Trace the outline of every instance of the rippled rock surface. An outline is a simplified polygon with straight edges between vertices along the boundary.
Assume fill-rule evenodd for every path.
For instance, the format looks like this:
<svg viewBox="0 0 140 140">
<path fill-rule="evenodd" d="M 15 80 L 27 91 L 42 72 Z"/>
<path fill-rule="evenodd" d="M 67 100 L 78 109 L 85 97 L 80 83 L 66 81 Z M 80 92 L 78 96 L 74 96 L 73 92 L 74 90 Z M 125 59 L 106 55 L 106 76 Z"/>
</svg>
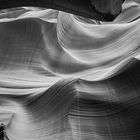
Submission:
<svg viewBox="0 0 140 140">
<path fill-rule="evenodd" d="M 31 7 L 24 7 L 13 10 L 9 10 L 1 11 L 0 16 L 0 122 L 6 123 L 6 133 L 10 140 L 139 140 L 140 134 L 140 61 L 140 17 L 140 4 L 139 0 L 126 0 L 123 5 L 122 13 L 112 22 L 104 22 L 83 18 L 78 16 L 55 10 Z"/>
</svg>

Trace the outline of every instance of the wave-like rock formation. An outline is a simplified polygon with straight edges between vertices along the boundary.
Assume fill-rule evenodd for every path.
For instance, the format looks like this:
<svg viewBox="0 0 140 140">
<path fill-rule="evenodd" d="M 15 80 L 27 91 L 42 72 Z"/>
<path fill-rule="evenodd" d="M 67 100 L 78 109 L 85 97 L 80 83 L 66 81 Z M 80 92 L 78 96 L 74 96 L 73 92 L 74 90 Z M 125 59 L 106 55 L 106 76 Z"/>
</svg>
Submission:
<svg viewBox="0 0 140 140">
<path fill-rule="evenodd" d="M 104 22 L 88 19 L 56 10 L 33 7 L 25 7 L 9 10 L 1 11 L 0 16 L 0 122 L 6 123 L 6 134 L 10 140 L 139 140 L 140 136 L 140 57 L 140 4 L 139 0 L 126 0 L 123 5 L 122 13 L 112 22 Z"/>
</svg>

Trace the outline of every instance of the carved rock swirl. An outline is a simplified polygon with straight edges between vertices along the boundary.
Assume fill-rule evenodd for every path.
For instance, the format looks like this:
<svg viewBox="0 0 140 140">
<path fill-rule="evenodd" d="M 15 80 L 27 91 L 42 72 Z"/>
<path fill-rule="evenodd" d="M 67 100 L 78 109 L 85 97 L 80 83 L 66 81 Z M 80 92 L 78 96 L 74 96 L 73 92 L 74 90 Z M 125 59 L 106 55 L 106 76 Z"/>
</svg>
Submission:
<svg viewBox="0 0 140 140">
<path fill-rule="evenodd" d="M 140 2 L 137 0 L 126 0 L 123 5 L 122 13 L 112 22 L 104 22 L 87 19 L 63 12 L 55 10 L 33 7 L 25 7 L 10 11 L 10 9 L 0 14 L 0 122 L 6 123 L 6 133 L 10 140 L 99 140 L 138 140 L 140 136 L 139 132 L 140 130 L 139 121 L 140 113 L 140 77 L 140 55 L 139 51 L 140 43 Z"/>
</svg>

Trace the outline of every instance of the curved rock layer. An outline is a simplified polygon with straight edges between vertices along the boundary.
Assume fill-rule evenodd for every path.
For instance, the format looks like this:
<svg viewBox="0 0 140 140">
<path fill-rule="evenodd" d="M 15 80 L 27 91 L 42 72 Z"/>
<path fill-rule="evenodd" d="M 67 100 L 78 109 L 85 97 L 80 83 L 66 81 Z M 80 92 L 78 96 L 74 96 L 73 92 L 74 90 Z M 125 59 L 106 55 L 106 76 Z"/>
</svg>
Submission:
<svg viewBox="0 0 140 140">
<path fill-rule="evenodd" d="M 139 0 L 126 0 L 123 6 L 122 13 L 112 22 L 104 22 L 87 19 L 63 12 L 54 10 L 34 7 L 25 7 L 1 11 L 0 16 L 0 121 L 6 123 L 6 133 L 10 140 L 139 140 L 140 134 L 140 85 L 139 87 L 140 79 L 140 54 L 139 50 L 140 44 L 140 4 Z"/>
</svg>

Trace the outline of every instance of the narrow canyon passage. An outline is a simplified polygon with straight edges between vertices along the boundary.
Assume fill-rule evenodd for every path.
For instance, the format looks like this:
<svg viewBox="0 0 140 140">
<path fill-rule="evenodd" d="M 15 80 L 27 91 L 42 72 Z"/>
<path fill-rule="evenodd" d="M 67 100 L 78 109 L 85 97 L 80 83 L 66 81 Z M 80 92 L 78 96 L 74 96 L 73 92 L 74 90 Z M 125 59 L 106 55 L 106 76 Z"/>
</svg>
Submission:
<svg viewBox="0 0 140 140">
<path fill-rule="evenodd" d="M 140 53 L 139 49 L 140 45 L 140 2 L 137 0 L 126 0 L 122 6 L 122 12 L 113 22 L 106 22 L 85 18 L 57 10 L 34 7 L 24 7 L 10 11 L 10 10 L 0 14 L 0 123 L 4 123 L 6 126 L 5 130 L 9 140 L 139 140 L 140 125 L 140 85 L 139 87 L 140 79 Z"/>
</svg>

